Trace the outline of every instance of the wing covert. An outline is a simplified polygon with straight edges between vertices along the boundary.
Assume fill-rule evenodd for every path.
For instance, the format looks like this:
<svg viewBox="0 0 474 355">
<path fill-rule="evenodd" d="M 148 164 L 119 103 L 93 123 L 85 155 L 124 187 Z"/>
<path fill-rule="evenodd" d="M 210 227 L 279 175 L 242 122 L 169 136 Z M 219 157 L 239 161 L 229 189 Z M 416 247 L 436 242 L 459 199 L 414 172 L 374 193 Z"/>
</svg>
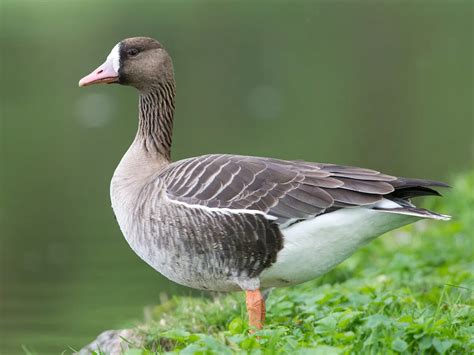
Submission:
<svg viewBox="0 0 474 355">
<path fill-rule="evenodd" d="M 395 177 L 382 174 L 374 170 L 328 164 L 323 164 L 233 155 L 206 155 L 173 163 L 158 175 L 165 182 L 167 193 L 170 199 L 197 205 L 220 208 L 256 210 L 278 218 L 277 222 L 284 223 L 290 220 L 307 219 L 322 213 L 328 208 L 367 205 L 381 200 L 383 195 L 393 192 L 394 188 L 390 183 Z"/>
</svg>

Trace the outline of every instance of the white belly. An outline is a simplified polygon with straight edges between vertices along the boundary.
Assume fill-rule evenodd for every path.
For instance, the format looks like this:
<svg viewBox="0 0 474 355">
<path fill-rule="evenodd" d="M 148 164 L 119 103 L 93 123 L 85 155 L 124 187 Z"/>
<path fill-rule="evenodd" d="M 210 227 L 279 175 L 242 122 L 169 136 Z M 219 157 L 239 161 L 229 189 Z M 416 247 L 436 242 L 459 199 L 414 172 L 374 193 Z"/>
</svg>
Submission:
<svg viewBox="0 0 474 355">
<path fill-rule="evenodd" d="M 358 249 L 376 237 L 386 232 L 421 219 L 418 217 L 388 213 L 366 208 L 361 207 L 357 208 L 343 209 L 319 216 L 313 219 L 297 223 L 281 231 L 284 236 L 284 246 L 277 256 L 277 261 L 260 275 L 261 287 L 273 287 L 300 283 L 310 280 L 327 272 L 350 256 Z"/>
</svg>

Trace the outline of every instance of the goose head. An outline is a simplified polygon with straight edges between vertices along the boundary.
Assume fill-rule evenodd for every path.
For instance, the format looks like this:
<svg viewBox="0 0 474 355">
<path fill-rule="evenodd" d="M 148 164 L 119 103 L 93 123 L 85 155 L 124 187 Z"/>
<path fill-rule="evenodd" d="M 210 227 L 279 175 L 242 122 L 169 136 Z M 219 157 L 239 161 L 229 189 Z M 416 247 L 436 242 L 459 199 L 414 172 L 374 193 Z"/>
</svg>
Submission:
<svg viewBox="0 0 474 355">
<path fill-rule="evenodd" d="M 174 77 L 173 66 L 171 58 L 167 52 L 158 41 L 147 37 L 136 37 L 124 39 L 120 42 L 112 49 L 105 62 L 88 75 L 82 78 L 79 82 L 80 87 L 101 83 L 117 83 L 132 86 L 136 88 L 140 91 L 146 91 L 165 82 L 173 81 Z"/>
</svg>

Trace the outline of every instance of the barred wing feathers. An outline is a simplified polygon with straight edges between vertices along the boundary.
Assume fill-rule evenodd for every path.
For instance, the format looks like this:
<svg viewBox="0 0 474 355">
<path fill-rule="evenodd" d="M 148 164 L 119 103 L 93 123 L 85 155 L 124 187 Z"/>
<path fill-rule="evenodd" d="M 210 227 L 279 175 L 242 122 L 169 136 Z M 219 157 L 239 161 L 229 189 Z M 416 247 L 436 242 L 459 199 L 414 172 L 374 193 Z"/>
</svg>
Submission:
<svg viewBox="0 0 474 355">
<path fill-rule="evenodd" d="M 404 179 L 382 174 L 374 170 L 339 165 L 280 160 L 276 159 L 233 155 L 206 155 L 173 163 L 159 174 L 164 182 L 170 199 L 190 204 L 216 208 L 222 208 L 257 211 L 276 217 L 278 223 L 285 223 L 291 220 L 311 218 L 322 213 L 331 208 L 336 208 L 369 205 L 381 201 L 385 195 L 396 195 L 398 187 L 403 193 L 403 198 L 425 194 L 435 194 L 437 192 L 425 186 L 445 186 L 444 184 L 426 180 Z"/>
</svg>

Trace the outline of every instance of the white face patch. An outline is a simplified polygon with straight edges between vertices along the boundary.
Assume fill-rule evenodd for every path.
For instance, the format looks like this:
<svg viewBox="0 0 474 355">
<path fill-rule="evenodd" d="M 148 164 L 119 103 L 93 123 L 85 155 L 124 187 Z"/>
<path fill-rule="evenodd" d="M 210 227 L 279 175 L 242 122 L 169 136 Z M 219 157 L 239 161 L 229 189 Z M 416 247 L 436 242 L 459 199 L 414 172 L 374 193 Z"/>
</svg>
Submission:
<svg viewBox="0 0 474 355">
<path fill-rule="evenodd" d="M 112 66 L 115 72 L 118 73 L 120 66 L 120 50 L 119 52 L 120 47 L 120 43 L 116 44 L 107 57 L 107 62 L 111 62 L 112 64 Z"/>
</svg>

